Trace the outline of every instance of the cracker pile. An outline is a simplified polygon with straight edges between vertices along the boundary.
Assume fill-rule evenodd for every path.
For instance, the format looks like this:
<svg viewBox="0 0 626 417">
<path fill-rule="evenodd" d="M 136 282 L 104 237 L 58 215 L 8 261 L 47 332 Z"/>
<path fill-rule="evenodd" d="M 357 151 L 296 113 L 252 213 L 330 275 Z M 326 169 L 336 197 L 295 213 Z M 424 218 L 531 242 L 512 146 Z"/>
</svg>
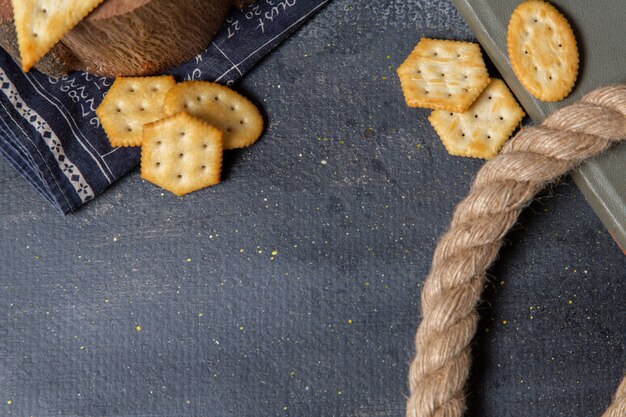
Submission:
<svg viewBox="0 0 626 417">
<path fill-rule="evenodd" d="M 525 114 L 502 80 L 490 79 L 478 44 L 466 42 L 422 38 L 410 55 L 397 70 L 407 104 L 412 107 L 420 107 L 433 109 L 429 119 L 450 155 L 489 159 L 495 156 L 520 123 Z"/>
<path fill-rule="evenodd" d="M 409 106 L 434 109 L 428 119 L 451 155 L 489 159 L 495 156 L 520 123 L 525 114 L 503 81 L 495 79 L 490 80 L 478 45 L 474 43 L 423 38 L 397 70 L 406 102 Z M 574 87 L 578 74 L 579 56 L 574 32 L 565 17 L 552 5 L 542 0 L 528 0 L 521 3 L 513 12 L 509 22 L 507 36 L 507 48 L 513 72 L 527 91 L 536 98 L 543 101 L 559 101 L 568 96 Z"/>
<path fill-rule="evenodd" d="M 263 130 L 263 119 L 258 109 L 249 100 L 228 88 L 214 83 L 203 81 L 190 81 L 177 84 L 172 76 L 151 77 L 117 77 L 96 112 L 112 146 L 141 146 L 141 177 L 179 196 L 220 183 L 223 151 L 250 146 L 258 140 Z"/>
</svg>

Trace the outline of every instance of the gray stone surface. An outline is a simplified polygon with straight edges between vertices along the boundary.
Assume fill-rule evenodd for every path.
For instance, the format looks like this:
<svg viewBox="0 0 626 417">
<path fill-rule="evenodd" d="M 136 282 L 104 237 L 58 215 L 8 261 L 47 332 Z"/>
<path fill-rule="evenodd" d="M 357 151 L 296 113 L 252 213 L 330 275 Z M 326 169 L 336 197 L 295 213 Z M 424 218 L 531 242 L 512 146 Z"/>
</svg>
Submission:
<svg viewBox="0 0 626 417">
<path fill-rule="evenodd" d="M 261 141 L 249 149 L 228 153 L 223 184 L 179 199 L 145 182 L 134 172 L 76 214 L 61 218 L 4 161 L 0 161 L 0 414 L 16 416 L 401 416 L 404 412 L 407 367 L 412 355 L 412 337 L 418 321 L 419 294 L 437 237 L 444 231 L 455 203 L 463 197 L 481 161 L 448 156 L 426 120 L 428 112 L 405 107 L 394 70 L 421 36 L 470 39 L 472 35 L 448 1 L 334 1 L 235 87 L 260 103 L 269 125 Z M 481 308 L 482 320 L 474 350 L 476 359 L 469 392 L 470 416 L 599 416 L 606 406 L 623 370 L 625 345 L 626 260 L 568 178 L 545 193 L 526 210 L 495 266 Z"/>
</svg>

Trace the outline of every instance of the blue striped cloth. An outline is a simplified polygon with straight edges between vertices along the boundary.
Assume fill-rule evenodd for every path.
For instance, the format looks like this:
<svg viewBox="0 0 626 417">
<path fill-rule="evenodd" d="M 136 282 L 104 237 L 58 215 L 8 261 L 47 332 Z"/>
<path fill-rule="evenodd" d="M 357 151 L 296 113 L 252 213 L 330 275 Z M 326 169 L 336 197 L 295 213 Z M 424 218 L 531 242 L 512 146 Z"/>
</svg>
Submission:
<svg viewBox="0 0 626 417">
<path fill-rule="evenodd" d="M 0 49 L 0 152 L 45 199 L 62 213 L 74 211 L 103 192 L 106 188 L 138 164 L 140 155 L 140 148 L 111 148 L 94 112 L 113 80 L 81 72 L 57 79 L 49 77 L 34 70 L 25 75 L 8 53 Z M 168 71 L 179 80 L 201 79 L 215 81 L 229 85 L 233 83 L 330 0 L 258 0 L 255 4 L 242 10 L 233 10 L 221 31 L 205 51 L 190 61 Z"/>
</svg>

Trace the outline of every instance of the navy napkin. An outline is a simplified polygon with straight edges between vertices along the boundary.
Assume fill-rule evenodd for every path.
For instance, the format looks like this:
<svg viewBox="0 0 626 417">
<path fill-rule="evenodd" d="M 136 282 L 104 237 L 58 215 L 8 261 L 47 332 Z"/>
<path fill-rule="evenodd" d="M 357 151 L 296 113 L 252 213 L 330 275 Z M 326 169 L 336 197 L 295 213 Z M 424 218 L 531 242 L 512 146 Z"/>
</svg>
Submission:
<svg viewBox="0 0 626 417">
<path fill-rule="evenodd" d="M 139 148 L 111 148 L 94 112 L 113 80 L 82 72 L 76 72 L 58 79 L 49 77 L 34 70 L 27 74 L 23 73 L 10 55 L 0 48 L 0 152 L 35 188 L 47 201 L 63 213 L 74 211 L 103 192 L 106 188 L 137 165 L 140 157 Z M 205 51 L 190 61 L 166 72 L 180 80 L 201 79 L 215 81 L 229 85 L 233 83 L 330 0 L 258 0 L 254 4 L 242 10 L 233 9 L 221 31 Z"/>
</svg>

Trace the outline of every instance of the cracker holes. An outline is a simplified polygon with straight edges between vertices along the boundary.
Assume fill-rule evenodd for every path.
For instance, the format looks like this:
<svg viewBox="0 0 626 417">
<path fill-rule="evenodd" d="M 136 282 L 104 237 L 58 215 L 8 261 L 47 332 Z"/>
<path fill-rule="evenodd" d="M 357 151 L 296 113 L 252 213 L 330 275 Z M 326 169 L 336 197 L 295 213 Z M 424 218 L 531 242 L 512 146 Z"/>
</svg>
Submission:
<svg viewBox="0 0 626 417">
<path fill-rule="evenodd" d="M 499 120 L 504 120 L 503 116 L 499 116 Z"/>
<path fill-rule="evenodd" d="M 181 131 L 179 134 L 179 135 L 181 138 L 185 136 L 186 134 L 186 132 L 185 131 Z"/>
<path fill-rule="evenodd" d="M 162 143 L 161 139 L 160 141 L 159 139 L 156 143 L 157 146 L 160 146 Z"/>
<path fill-rule="evenodd" d="M 155 87 L 152 87 L 151 91 L 153 92 L 157 92 L 159 91 L 158 87 L 154 86 Z"/>
<path fill-rule="evenodd" d="M 201 166 L 201 170 L 203 170 L 203 171 L 207 169 L 207 167 L 208 166 L 205 165 Z"/>
<path fill-rule="evenodd" d="M 133 130 L 131 126 L 127 126 L 127 130 L 128 132 L 132 132 Z"/>
<path fill-rule="evenodd" d="M 214 100 L 217 101 L 221 100 L 220 99 L 219 96 L 215 95 L 217 96 L 214 96 Z"/>
<path fill-rule="evenodd" d="M 203 144 L 203 149 L 207 149 L 208 148 L 208 144 L 206 143 Z"/>
<path fill-rule="evenodd" d="M 231 106 L 230 109 L 230 110 L 234 112 L 236 109 L 236 107 L 235 106 Z"/>
<path fill-rule="evenodd" d="M 181 160 L 184 156 L 184 153 L 179 153 L 179 155 L 178 155 Z"/>
<path fill-rule="evenodd" d="M 116 112 L 119 113 L 122 111 L 121 107 L 119 106 L 117 107 L 116 108 Z"/>
<path fill-rule="evenodd" d="M 200 102 L 203 100 L 202 96 L 197 96 L 196 99 L 199 103 Z"/>
<path fill-rule="evenodd" d="M 160 167 L 161 163 L 157 161 L 155 164 L 155 167 L 158 168 Z"/>
<path fill-rule="evenodd" d="M 461 135 L 461 137 L 465 137 L 466 136 L 464 132 L 462 132 Z"/>
<path fill-rule="evenodd" d="M 487 139 L 491 139 L 491 135 L 487 135 L 487 137 L 486 135 Z"/>
<path fill-rule="evenodd" d="M 38 33 L 34 32 L 33 32 L 32 36 L 35 38 L 38 38 Z"/>
<path fill-rule="evenodd" d="M 492 100 L 492 96 L 490 96 L 492 95 L 488 96 L 488 100 Z"/>
<path fill-rule="evenodd" d="M 226 128 L 226 131 L 230 133 L 231 131 L 232 133 L 232 129 L 230 126 Z"/>
<path fill-rule="evenodd" d="M 477 119 L 478 119 L 479 115 L 478 117 L 478 114 L 474 114 L 474 118 Z"/>
<path fill-rule="evenodd" d="M 242 125 L 246 124 L 245 123 L 245 120 L 241 120 L 238 122 Z"/>
<path fill-rule="evenodd" d="M 43 14 L 47 14 L 47 12 L 48 12 L 46 8 L 43 8 L 39 11 Z"/>
<path fill-rule="evenodd" d="M 134 93 L 136 90 L 137 89 L 133 86 L 129 88 L 129 92 L 132 93 Z"/>
<path fill-rule="evenodd" d="M 142 105 L 142 106 L 139 107 L 139 109 L 141 112 L 145 112 L 146 108 L 146 107 Z"/>
<path fill-rule="evenodd" d="M 178 180 L 182 180 L 182 174 L 178 174 L 177 177 Z"/>
</svg>

